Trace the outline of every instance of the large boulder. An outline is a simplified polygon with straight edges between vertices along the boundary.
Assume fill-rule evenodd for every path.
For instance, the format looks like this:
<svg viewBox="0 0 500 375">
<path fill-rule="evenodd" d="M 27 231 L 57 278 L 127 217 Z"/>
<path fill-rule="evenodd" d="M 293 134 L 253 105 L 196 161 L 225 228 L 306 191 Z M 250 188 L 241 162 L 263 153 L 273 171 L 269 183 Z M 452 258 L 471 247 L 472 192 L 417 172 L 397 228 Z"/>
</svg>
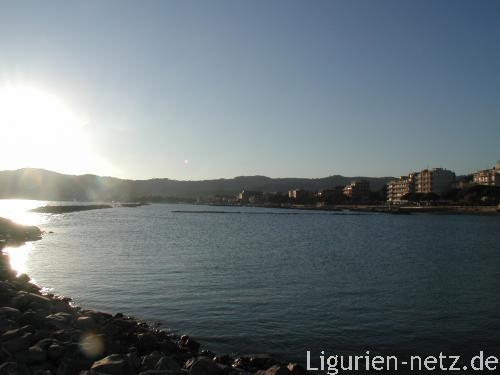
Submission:
<svg viewBox="0 0 500 375">
<path fill-rule="evenodd" d="M 21 315 L 21 313 L 18 309 L 10 307 L 0 307 L 0 319 L 10 319 L 14 320 L 18 319 Z"/>
<path fill-rule="evenodd" d="M 236 359 L 233 363 L 233 367 L 244 370 L 253 372 L 257 370 L 265 370 L 273 366 L 279 364 L 271 355 L 263 353 L 264 354 L 254 354 L 244 355 Z"/>
<path fill-rule="evenodd" d="M 191 366 L 189 370 L 189 375 L 220 375 L 224 372 L 221 366 L 211 359 L 202 357 L 196 360 Z"/>
<path fill-rule="evenodd" d="M 42 338 L 44 339 L 36 340 L 36 344 L 33 346 L 36 346 L 44 350 L 45 350 L 49 347 L 54 343 L 54 340 L 49 338 Z"/>
<path fill-rule="evenodd" d="M 52 301 L 52 312 L 63 312 L 73 314 L 77 313 L 76 312 L 76 311 L 70 304 L 71 299 L 67 298 L 53 298 Z"/>
<path fill-rule="evenodd" d="M 188 350 L 195 353 L 198 352 L 200 345 L 199 343 L 187 335 L 182 335 L 179 341 L 179 347 L 183 349 Z"/>
<path fill-rule="evenodd" d="M 140 359 L 135 351 L 133 351 L 127 354 L 127 358 L 129 362 L 133 369 L 137 371 L 141 366 L 141 359 Z"/>
<path fill-rule="evenodd" d="M 23 325 L 27 325 L 28 324 L 36 326 L 37 328 L 41 328 L 44 324 L 45 316 L 47 315 L 47 311 L 44 311 L 40 310 L 36 311 L 29 309 L 22 313 L 22 316 L 17 320 L 19 324 Z"/>
<path fill-rule="evenodd" d="M 20 337 L 27 333 L 31 333 L 32 331 L 32 327 L 28 326 L 24 326 L 24 327 L 12 329 L 5 332 L 0 336 L 0 341 L 9 341 Z"/>
<path fill-rule="evenodd" d="M 51 299 L 41 295 L 34 293 L 27 293 L 21 291 L 13 298 L 10 305 L 22 311 L 30 309 L 35 311 L 40 310 L 46 312 L 48 315 L 51 311 L 52 307 L 52 303 Z"/>
<path fill-rule="evenodd" d="M 152 370 L 154 369 L 161 358 L 165 357 L 166 356 L 162 353 L 158 351 L 154 351 L 150 353 L 141 357 L 141 370 L 143 371 Z"/>
<path fill-rule="evenodd" d="M 147 333 L 142 333 L 138 335 L 137 336 L 137 346 L 139 350 L 140 353 L 147 353 L 158 349 L 159 344 L 158 340 L 154 334 L 150 332 L 145 332 Z"/>
<path fill-rule="evenodd" d="M 276 365 L 271 367 L 265 371 L 265 375 L 292 375 L 292 373 L 287 366 L 284 366 Z"/>
<path fill-rule="evenodd" d="M 177 372 L 180 368 L 179 364 L 171 357 L 163 356 L 165 357 L 160 358 L 158 362 L 156 364 L 154 368 L 154 370 L 165 370 Z"/>
<path fill-rule="evenodd" d="M 84 317 L 80 317 L 76 320 L 75 325 L 76 328 L 81 330 L 86 331 L 94 329 L 95 325 L 95 321 L 92 317 L 82 316 Z"/>
<path fill-rule="evenodd" d="M 91 372 L 95 372 L 104 374 L 115 375 L 134 375 L 135 373 L 134 369 L 131 366 L 129 361 L 127 357 L 117 354 L 113 354 L 93 363 L 91 368 Z"/>
<path fill-rule="evenodd" d="M 252 368 L 263 369 L 267 369 L 271 367 L 272 366 L 277 364 L 277 362 L 271 355 L 264 353 L 260 354 L 254 354 L 246 356 L 247 357 Z"/>
<path fill-rule="evenodd" d="M 174 354 L 180 351 L 179 347 L 177 346 L 175 342 L 171 341 L 170 338 L 165 338 L 167 339 L 164 339 L 158 343 L 158 350 L 166 354 Z"/>
<path fill-rule="evenodd" d="M 46 351 L 37 346 L 33 346 L 28 349 L 28 350 L 21 352 L 16 355 L 17 359 L 18 359 L 23 362 L 29 364 L 41 363 L 45 362 L 47 357 L 46 352 Z"/>
<path fill-rule="evenodd" d="M 31 341 L 32 333 L 26 333 L 20 337 L 14 338 L 8 341 L 3 342 L 2 345 L 5 350 L 7 350 L 8 353 L 13 354 L 27 350 L 30 346 Z"/>
<path fill-rule="evenodd" d="M 302 366 L 296 363 L 289 363 L 287 367 L 293 375 L 307 375 L 307 370 Z"/>
<path fill-rule="evenodd" d="M 58 361 L 64 354 L 66 350 L 66 348 L 65 347 L 58 344 L 51 344 L 47 349 L 47 355 L 49 360 L 54 361 Z"/>
<path fill-rule="evenodd" d="M 63 312 L 59 312 L 59 313 L 52 314 L 45 317 L 45 323 L 50 327 L 57 329 L 64 329 L 69 328 L 72 324 L 73 320 L 73 316 L 71 314 Z"/>
<path fill-rule="evenodd" d="M 30 375 L 30 372 L 28 368 L 25 364 L 18 363 L 11 361 L 6 362 L 2 363 L 4 364 L 0 364 L 0 374 L 3 375 Z"/>
</svg>

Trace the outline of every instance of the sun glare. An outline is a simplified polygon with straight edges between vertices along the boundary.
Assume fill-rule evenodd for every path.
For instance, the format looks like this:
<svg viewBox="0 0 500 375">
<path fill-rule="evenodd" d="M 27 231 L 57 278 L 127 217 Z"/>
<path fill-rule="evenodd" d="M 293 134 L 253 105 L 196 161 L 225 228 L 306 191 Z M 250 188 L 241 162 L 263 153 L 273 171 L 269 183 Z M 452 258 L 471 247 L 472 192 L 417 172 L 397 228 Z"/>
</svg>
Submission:
<svg viewBox="0 0 500 375">
<path fill-rule="evenodd" d="M 27 243 L 19 247 L 9 248 L 4 249 L 4 252 L 9 255 L 10 263 L 11 267 L 16 271 L 18 275 L 22 274 L 27 272 L 27 261 L 31 252 L 33 251 L 33 246 L 31 242 L 27 242 Z"/>
<path fill-rule="evenodd" d="M 88 137 L 85 131 L 85 119 L 79 115 L 67 104 L 60 98 L 48 92 L 37 88 L 21 86 L 2 86 L 0 90 L 0 136 L 2 140 L 2 146 L 0 150 L 0 169 L 15 169 L 25 167 L 36 167 L 54 170 L 67 173 L 83 173 L 97 169 L 102 170 L 99 159 L 93 151 Z"/>
</svg>

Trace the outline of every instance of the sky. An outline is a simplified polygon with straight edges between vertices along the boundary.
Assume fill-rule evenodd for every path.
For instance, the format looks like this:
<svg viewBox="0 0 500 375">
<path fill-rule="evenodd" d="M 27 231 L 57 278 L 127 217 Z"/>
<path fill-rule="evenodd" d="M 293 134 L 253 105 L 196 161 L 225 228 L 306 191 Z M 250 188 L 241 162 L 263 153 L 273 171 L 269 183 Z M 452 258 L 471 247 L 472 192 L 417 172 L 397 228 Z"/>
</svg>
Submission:
<svg viewBox="0 0 500 375">
<path fill-rule="evenodd" d="M 500 1 L 416 0 L 295 1 L 291 0 L 220 1 L 103 1 L 13 1 L 0 4 L 0 170 L 34 167 L 75 174 L 90 173 L 137 179 L 160 177 L 187 180 L 226 178 L 243 175 L 264 175 L 272 177 L 322 177 L 337 174 L 349 176 L 397 176 L 428 167 L 445 167 L 461 174 L 493 166 L 500 157 Z"/>
</svg>

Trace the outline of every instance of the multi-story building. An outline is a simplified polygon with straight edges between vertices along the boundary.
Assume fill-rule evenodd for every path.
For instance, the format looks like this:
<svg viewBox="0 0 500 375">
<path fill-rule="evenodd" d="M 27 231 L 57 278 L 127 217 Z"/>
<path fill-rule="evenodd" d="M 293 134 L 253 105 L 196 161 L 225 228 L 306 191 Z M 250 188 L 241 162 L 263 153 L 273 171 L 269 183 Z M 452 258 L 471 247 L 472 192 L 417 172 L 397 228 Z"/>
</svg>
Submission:
<svg viewBox="0 0 500 375">
<path fill-rule="evenodd" d="M 343 188 L 343 194 L 352 201 L 360 203 L 369 201 L 370 190 L 370 186 L 368 180 L 357 180 L 359 181 L 354 181 L 349 184 Z"/>
<path fill-rule="evenodd" d="M 496 162 L 496 166 L 491 169 L 483 170 L 477 172 L 473 174 L 473 182 L 480 185 L 500 186 L 500 161 Z"/>
<path fill-rule="evenodd" d="M 415 173 L 411 173 L 407 176 L 401 176 L 399 179 L 390 181 L 387 185 L 387 201 L 392 202 L 399 202 L 406 199 L 415 192 Z"/>
<path fill-rule="evenodd" d="M 300 189 L 293 189 L 295 190 L 290 190 L 288 193 L 288 195 L 290 199 L 299 200 L 303 200 L 309 198 L 310 194 L 309 191 L 304 190 Z"/>
<path fill-rule="evenodd" d="M 415 183 L 415 189 L 416 193 L 432 193 L 437 195 L 441 195 L 448 191 L 452 186 L 455 176 L 454 172 L 441 168 L 434 168 L 432 169 L 426 169 L 421 171 L 416 174 Z"/>
<path fill-rule="evenodd" d="M 263 192 L 255 191 L 251 191 L 243 190 L 242 192 L 238 194 L 237 198 L 240 203 L 256 203 L 262 201 L 263 197 Z"/>
<path fill-rule="evenodd" d="M 332 204 L 340 203 L 342 201 L 343 197 L 343 191 L 344 187 L 342 186 L 335 186 L 334 188 L 321 190 L 317 193 L 317 197 L 321 199 L 324 202 Z"/>
</svg>

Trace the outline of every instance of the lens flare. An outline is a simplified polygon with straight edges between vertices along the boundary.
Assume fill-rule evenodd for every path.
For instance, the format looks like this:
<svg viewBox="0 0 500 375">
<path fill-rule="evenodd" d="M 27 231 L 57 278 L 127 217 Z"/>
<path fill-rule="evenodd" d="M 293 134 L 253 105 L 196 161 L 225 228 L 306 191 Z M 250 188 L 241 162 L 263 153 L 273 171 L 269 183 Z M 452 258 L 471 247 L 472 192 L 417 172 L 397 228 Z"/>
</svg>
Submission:
<svg viewBox="0 0 500 375">
<path fill-rule="evenodd" d="M 89 358 L 97 358 L 101 357 L 104 353 L 104 347 L 105 349 L 104 341 L 101 336 L 97 335 L 93 333 L 87 333 L 82 336 L 79 344 L 82 352 Z"/>
</svg>

